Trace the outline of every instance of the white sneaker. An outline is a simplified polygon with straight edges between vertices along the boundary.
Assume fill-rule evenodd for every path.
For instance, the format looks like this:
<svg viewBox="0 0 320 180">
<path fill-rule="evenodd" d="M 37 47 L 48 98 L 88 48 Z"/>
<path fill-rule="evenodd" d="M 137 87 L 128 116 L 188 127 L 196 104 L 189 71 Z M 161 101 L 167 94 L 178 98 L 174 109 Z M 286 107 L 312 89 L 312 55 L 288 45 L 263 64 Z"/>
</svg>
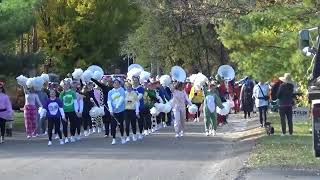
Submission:
<svg viewBox="0 0 320 180">
<path fill-rule="evenodd" d="M 197 122 L 197 118 L 196 119 L 195 117 L 194 122 Z"/>
<path fill-rule="evenodd" d="M 165 122 L 163 122 L 163 128 L 166 128 L 167 126 Z"/>
<path fill-rule="evenodd" d="M 177 138 L 180 136 L 177 132 L 175 135 L 176 139 Z"/>
<path fill-rule="evenodd" d="M 79 134 L 77 137 L 76 135 L 76 140 L 79 141 L 81 140 L 81 138 Z"/>
<path fill-rule="evenodd" d="M 121 143 L 124 144 L 126 143 L 126 140 L 123 136 L 121 139 Z"/>
<path fill-rule="evenodd" d="M 212 134 L 212 130 L 210 128 L 209 132 L 210 136 Z"/>
<path fill-rule="evenodd" d="M 146 136 L 150 135 L 149 134 L 148 130 L 144 130 L 144 135 Z"/>
<path fill-rule="evenodd" d="M 70 142 L 73 143 L 76 141 L 74 137 L 72 136 L 71 135 Z"/>
<path fill-rule="evenodd" d="M 126 140 L 126 142 L 130 142 L 130 137 L 127 137 Z"/>
<path fill-rule="evenodd" d="M 96 133 L 96 128 L 93 128 L 92 130 L 92 134 L 95 133 Z"/>
<path fill-rule="evenodd" d="M 133 135 L 132 138 L 133 141 L 137 141 L 137 139 L 136 135 Z"/>
<path fill-rule="evenodd" d="M 111 144 L 114 145 L 116 144 L 116 139 L 113 139 Z"/>
<path fill-rule="evenodd" d="M 52 145 L 52 141 L 49 141 L 48 144 L 48 146 L 51 146 Z"/>
<path fill-rule="evenodd" d="M 27 139 L 31 139 L 31 136 L 29 135 L 28 134 Z"/>
<path fill-rule="evenodd" d="M 69 143 L 69 140 L 67 136 L 65 139 L 65 144 Z"/>
<path fill-rule="evenodd" d="M 0 144 L 4 143 L 4 137 L 0 137 Z"/>
<path fill-rule="evenodd" d="M 183 137 L 184 136 L 184 132 L 182 130 L 180 133 L 180 137 Z"/>
<path fill-rule="evenodd" d="M 282 137 L 286 135 L 282 133 L 281 134 Z"/>
<path fill-rule="evenodd" d="M 84 135 L 85 137 L 89 136 L 89 132 L 88 131 L 84 131 Z"/>
<path fill-rule="evenodd" d="M 88 136 L 93 133 L 93 130 L 91 129 L 89 129 Z"/>
<path fill-rule="evenodd" d="M 200 120 L 200 118 L 197 118 L 197 122 L 201 121 Z"/>
<path fill-rule="evenodd" d="M 216 131 L 213 129 L 211 132 L 212 136 L 215 136 L 216 135 Z"/>
<path fill-rule="evenodd" d="M 55 137 L 56 140 L 59 139 L 59 135 L 57 133 Z"/>
<path fill-rule="evenodd" d="M 110 136 L 108 135 L 104 135 L 104 138 L 108 138 Z"/>
<path fill-rule="evenodd" d="M 98 126 L 97 133 L 101 133 L 101 128 L 99 127 Z"/>
<path fill-rule="evenodd" d="M 154 129 L 157 127 L 153 128 L 152 129 L 150 133 L 149 131 L 149 135 L 151 133 L 153 133 L 157 130 Z"/>
<path fill-rule="evenodd" d="M 45 133 L 42 135 L 46 136 L 48 134 L 46 130 Z"/>
<path fill-rule="evenodd" d="M 210 135 L 208 131 L 206 131 L 206 136 L 209 136 Z"/>
<path fill-rule="evenodd" d="M 65 144 L 63 140 L 64 139 L 60 139 L 60 145 L 64 145 Z"/>
<path fill-rule="evenodd" d="M 141 140 L 143 139 L 143 135 L 141 134 L 139 134 L 138 139 Z"/>
<path fill-rule="evenodd" d="M 153 132 L 149 129 L 148 132 L 149 135 Z"/>
</svg>

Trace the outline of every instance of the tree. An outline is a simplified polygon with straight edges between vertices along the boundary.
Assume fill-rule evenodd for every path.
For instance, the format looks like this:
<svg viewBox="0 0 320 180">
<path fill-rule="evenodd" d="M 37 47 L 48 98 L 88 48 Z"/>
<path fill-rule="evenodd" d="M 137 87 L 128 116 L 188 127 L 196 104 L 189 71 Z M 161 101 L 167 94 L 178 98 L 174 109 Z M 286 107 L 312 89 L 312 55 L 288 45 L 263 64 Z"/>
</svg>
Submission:
<svg viewBox="0 0 320 180">
<path fill-rule="evenodd" d="M 196 73 L 200 71 L 208 75 L 217 70 L 218 66 L 228 63 L 228 54 L 223 45 L 219 40 L 215 27 L 218 26 L 220 21 L 227 16 L 238 16 L 242 14 L 246 14 L 250 6 L 247 2 L 233 1 L 227 1 L 213 0 L 209 1 L 189 0 L 176 0 L 172 1 L 166 0 L 149 0 L 145 1 L 137 1 L 143 13 L 140 20 L 140 26 L 134 33 L 130 34 L 127 41 L 123 46 L 123 54 L 132 53 L 136 55 L 137 62 L 142 64 L 146 67 L 150 67 L 150 63 L 154 65 L 160 64 L 167 74 L 169 70 L 173 65 L 180 65 L 187 69 L 188 73 Z M 159 74 L 159 70 L 155 73 L 155 68 L 150 68 L 153 74 Z"/>
<path fill-rule="evenodd" d="M 126 34 L 132 30 L 139 15 L 139 11 L 137 7 L 126 0 L 108 1 L 84 0 L 44 0 L 38 8 L 37 15 L 39 22 L 40 38 L 49 56 L 55 56 L 57 68 L 63 73 L 69 72 L 73 67 L 78 66 L 84 67 L 92 64 L 96 64 L 110 68 L 110 65 L 116 61 L 119 56 L 119 52 L 120 42 L 126 38 Z"/>
<path fill-rule="evenodd" d="M 299 1 L 285 1 L 287 2 L 260 3 L 255 10 L 237 19 L 231 19 L 224 21 L 222 25 L 218 28 L 220 39 L 227 48 L 231 51 L 230 58 L 237 66 L 241 75 L 251 75 L 256 79 L 260 79 L 267 81 L 274 77 L 277 77 L 286 72 L 290 72 L 299 83 L 305 87 L 307 81 L 306 72 L 311 60 L 303 56 L 301 52 L 298 48 L 298 33 L 301 29 L 319 25 L 319 4 L 312 4 L 312 0 L 304 4 Z"/>
</svg>

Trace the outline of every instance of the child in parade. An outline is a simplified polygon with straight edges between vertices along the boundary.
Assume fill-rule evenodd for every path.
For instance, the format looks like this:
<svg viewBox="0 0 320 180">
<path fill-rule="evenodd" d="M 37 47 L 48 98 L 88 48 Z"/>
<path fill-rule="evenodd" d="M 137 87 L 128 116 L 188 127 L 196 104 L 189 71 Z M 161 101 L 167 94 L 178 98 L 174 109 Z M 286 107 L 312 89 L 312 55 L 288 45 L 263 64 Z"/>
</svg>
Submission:
<svg viewBox="0 0 320 180">
<path fill-rule="evenodd" d="M 174 120 L 175 136 L 176 138 L 181 137 L 184 135 L 185 121 L 186 111 L 185 107 L 187 106 L 185 105 L 192 105 L 192 103 L 188 97 L 184 89 L 183 83 L 179 82 L 177 82 L 174 86 L 174 88 L 173 97 L 171 101 L 172 109 L 174 116 Z"/>
<path fill-rule="evenodd" d="M 98 81 L 92 78 L 91 80 L 101 89 L 100 93 L 104 93 L 102 95 L 100 94 L 100 101 L 98 100 L 96 101 L 99 101 L 99 106 L 104 106 L 105 108 L 104 107 L 105 115 L 101 118 L 103 118 L 104 127 L 105 131 L 105 137 L 109 137 L 109 132 L 111 121 L 111 116 L 109 110 L 105 107 L 107 107 L 108 99 L 108 93 L 113 89 L 112 85 L 112 81 L 109 80 L 111 79 L 105 79 L 105 78 L 101 80 L 101 82 Z"/>
<path fill-rule="evenodd" d="M 46 133 L 47 122 L 46 117 L 42 117 L 41 119 L 39 113 L 37 116 L 37 134 L 44 135 L 46 135 L 47 131 Z M 44 105 L 47 101 L 48 100 L 48 96 L 46 92 L 45 93 L 44 88 L 40 88 L 42 89 L 37 89 L 35 92 L 38 96 L 41 103 L 42 104 Z"/>
<path fill-rule="evenodd" d="M 75 129 L 77 136 L 75 136 L 76 140 L 81 140 L 81 136 L 80 138 L 81 133 L 81 129 L 82 115 L 84 106 L 84 102 L 83 100 L 84 96 L 80 93 L 81 91 L 81 86 L 79 82 L 76 82 L 74 81 L 73 89 L 76 93 L 77 100 L 78 106 L 77 110 L 76 108 L 75 110 L 77 117 L 77 121 Z"/>
<path fill-rule="evenodd" d="M 115 86 L 114 87 L 108 94 L 108 106 L 110 114 L 112 118 L 111 123 L 111 135 L 113 136 L 112 145 L 116 144 L 116 128 L 118 124 L 120 128 L 121 138 L 121 143 L 123 144 L 127 143 L 126 142 L 123 135 L 124 135 L 124 128 L 123 123 L 124 119 L 125 103 L 125 91 L 120 85 L 121 82 L 120 79 L 115 79 L 113 85 Z"/>
<path fill-rule="evenodd" d="M 217 119 L 216 108 L 217 106 L 222 109 L 223 107 L 221 100 L 217 92 L 214 82 L 210 82 L 208 88 L 206 87 L 204 87 L 204 93 L 205 97 L 204 104 L 204 114 L 205 130 L 206 136 L 212 135 L 215 136 L 217 127 Z"/>
<path fill-rule="evenodd" d="M 51 89 L 49 94 L 50 98 L 47 101 L 44 107 L 46 109 L 47 113 L 46 115 L 48 119 L 48 137 L 49 139 L 48 146 L 51 146 L 52 144 L 52 132 L 54 128 L 55 132 L 56 133 L 59 135 L 60 143 L 62 146 L 64 143 L 63 139 L 62 138 L 62 134 L 60 128 L 60 126 L 61 118 L 64 122 L 65 120 L 65 114 L 63 109 L 63 105 L 62 101 L 58 98 L 56 96 L 56 91 L 52 89 Z"/>
<path fill-rule="evenodd" d="M 144 94 L 144 101 L 145 109 L 144 118 L 145 122 L 144 129 L 144 134 L 147 136 L 152 133 L 153 130 L 154 132 L 154 129 L 152 129 L 152 123 L 151 119 L 152 117 L 150 113 L 150 109 L 154 106 L 155 103 L 160 103 L 160 101 L 157 96 L 157 92 L 156 94 L 154 83 L 152 83 L 149 81 L 145 83 L 145 87 L 146 87 Z"/>
<path fill-rule="evenodd" d="M 11 120 L 12 120 L 13 116 L 13 112 L 11 102 L 7 94 L 6 93 L 4 86 L 5 85 L 4 82 L 0 82 L 0 134 L 1 132 L 0 140 L 0 144 L 3 143 L 4 143 L 4 137 L 5 131 L 6 121 Z"/>
<path fill-rule="evenodd" d="M 199 120 L 200 116 L 201 112 L 200 113 L 200 108 L 204 100 L 204 95 L 202 89 L 198 87 L 194 86 L 191 89 L 189 96 L 189 99 L 191 99 L 192 103 L 196 105 L 198 107 L 198 111 L 196 115 L 195 116 L 194 122 L 199 122 L 200 118 Z"/>
<path fill-rule="evenodd" d="M 84 131 L 84 136 L 89 136 L 92 132 L 92 123 L 91 118 L 89 113 L 92 107 L 95 106 L 92 104 L 96 102 L 91 102 L 91 98 L 92 99 L 95 101 L 96 101 L 94 97 L 93 86 L 91 83 L 87 83 L 89 84 L 84 85 L 82 90 L 81 93 L 83 96 L 83 104 L 82 120 L 82 124 Z M 95 103 L 98 104 L 98 102 Z"/>
<path fill-rule="evenodd" d="M 63 104 L 63 109 L 65 113 L 65 121 L 62 121 L 63 127 L 63 132 L 65 139 L 65 143 L 69 143 L 68 134 L 68 121 L 70 121 L 70 129 L 71 135 L 70 140 L 71 142 L 75 142 L 75 135 L 76 127 L 78 127 L 77 123 L 81 123 L 78 120 L 77 113 L 76 115 L 76 110 L 79 109 L 79 104 L 78 104 L 76 92 L 71 89 L 71 82 L 67 81 L 64 81 L 63 87 L 63 91 L 60 94 L 60 99 L 62 100 Z"/>
<path fill-rule="evenodd" d="M 132 138 L 133 141 L 137 141 L 136 130 L 137 126 L 136 125 L 136 121 L 138 117 L 139 119 L 139 103 L 138 94 L 134 91 L 133 90 L 132 86 L 128 81 L 125 85 L 126 89 L 125 96 L 125 121 L 126 129 L 125 127 L 127 137 L 125 142 L 129 142 L 130 140 L 129 131 L 130 133 L 130 125 L 131 123 L 132 133 L 133 133 Z"/>
<path fill-rule="evenodd" d="M 144 103 L 144 94 L 145 90 L 143 86 L 140 85 L 139 77 L 135 76 L 133 76 L 132 81 L 133 82 L 132 85 L 134 91 L 138 94 L 139 104 L 139 114 L 138 121 L 139 133 L 138 139 L 140 139 L 140 141 L 143 137 L 142 132 L 143 134 L 144 124 L 144 118 L 146 114 Z"/>
<path fill-rule="evenodd" d="M 25 125 L 27 136 L 28 140 L 29 139 L 32 137 L 36 137 L 36 123 L 38 115 L 38 108 L 36 107 L 42 107 L 42 103 L 41 103 L 39 98 L 32 87 L 28 88 L 24 86 L 23 85 L 25 96 L 24 117 L 25 121 Z"/>
</svg>

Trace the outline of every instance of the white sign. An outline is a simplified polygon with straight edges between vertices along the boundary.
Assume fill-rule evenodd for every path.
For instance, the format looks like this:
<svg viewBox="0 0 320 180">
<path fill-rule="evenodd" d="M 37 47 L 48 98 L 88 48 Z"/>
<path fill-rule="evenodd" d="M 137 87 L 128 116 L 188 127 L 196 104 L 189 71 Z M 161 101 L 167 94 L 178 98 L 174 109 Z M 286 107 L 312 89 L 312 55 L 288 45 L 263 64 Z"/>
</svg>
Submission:
<svg viewBox="0 0 320 180">
<path fill-rule="evenodd" d="M 309 108 L 305 107 L 293 107 L 293 120 L 309 120 Z"/>
</svg>

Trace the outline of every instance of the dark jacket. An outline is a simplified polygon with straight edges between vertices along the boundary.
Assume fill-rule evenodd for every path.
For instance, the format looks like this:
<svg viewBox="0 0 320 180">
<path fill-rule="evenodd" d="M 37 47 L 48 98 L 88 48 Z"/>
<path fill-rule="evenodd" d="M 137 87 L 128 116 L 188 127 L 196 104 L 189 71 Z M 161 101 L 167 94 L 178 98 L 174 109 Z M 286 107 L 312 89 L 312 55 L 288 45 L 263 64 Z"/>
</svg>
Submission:
<svg viewBox="0 0 320 180">
<path fill-rule="evenodd" d="M 281 84 L 278 91 L 277 96 L 279 100 L 279 106 L 292 106 L 293 104 L 293 98 L 294 86 L 292 84 L 286 83 L 282 83 L 284 84 Z"/>
</svg>

